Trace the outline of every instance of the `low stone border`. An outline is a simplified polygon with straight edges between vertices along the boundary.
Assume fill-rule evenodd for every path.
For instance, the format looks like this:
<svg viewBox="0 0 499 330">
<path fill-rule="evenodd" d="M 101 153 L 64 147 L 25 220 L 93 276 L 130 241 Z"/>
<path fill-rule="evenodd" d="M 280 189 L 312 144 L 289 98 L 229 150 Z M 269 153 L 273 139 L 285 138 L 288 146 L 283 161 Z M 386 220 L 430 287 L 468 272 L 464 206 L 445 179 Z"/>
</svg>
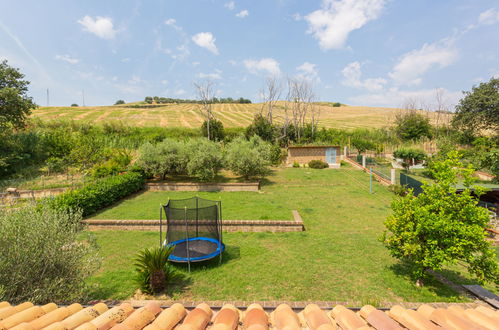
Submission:
<svg viewBox="0 0 499 330">
<path fill-rule="evenodd" d="M 222 220 L 222 230 L 225 232 L 295 232 L 304 231 L 305 229 L 303 221 L 298 211 L 292 210 L 294 220 Z M 110 220 L 88 219 L 82 221 L 83 224 L 88 225 L 90 230 L 136 230 L 159 231 L 160 220 Z M 164 228 L 166 228 L 165 221 L 163 221 Z M 202 225 L 202 220 L 198 222 Z"/>
<path fill-rule="evenodd" d="M 245 183 L 204 183 L 182 182 L 147 182 L 145 188 L 149 191 L 206 191 L 210 192 L 215 191 L 259 191 L 260 187 L 259 182 Z"/>
<path fill-rule="evenodd" d="M 8 188 L 12 190 L 4 193 L 0 193 L 0 199 L 8 199 L 29 198 L 36 199 L 46 197 L 55 196 L 61 194 L 66 191 L 72 188 L 68 187 L 62 188 L 43 189 L 39 190 L 18 190 L 14 188 Z"/>
</svg>

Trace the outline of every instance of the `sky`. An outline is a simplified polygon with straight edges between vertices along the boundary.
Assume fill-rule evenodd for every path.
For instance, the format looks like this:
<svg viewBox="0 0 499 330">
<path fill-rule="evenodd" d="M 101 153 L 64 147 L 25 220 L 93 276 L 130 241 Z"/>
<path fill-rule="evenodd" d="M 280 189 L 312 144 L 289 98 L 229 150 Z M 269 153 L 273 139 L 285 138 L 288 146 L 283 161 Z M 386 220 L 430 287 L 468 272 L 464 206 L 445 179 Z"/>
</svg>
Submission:
<svg viewBox="0 0 499 330">
<path fill-rule="evenodd" d="M 0 0 L 0 59 L 7 59 L 9 64 L 20 69 L 31 83 L 29 93 L 40 106 L 47 106 L 47 88 L 50 106 L 68 106 L 73 103 L 82 104 L 84 95 L 86 106 L 109 105 L 120 99 L 130 102 L 143 100 L 146 95 L 196 99 L 195 82 L 213 81 L 217 97 L 249 98 L 254 102 L 261 102 L 261 92 L 268 77 L 278 77 L 283 85 L 282 99 L 286 94 L 287 79 L 306 79 L 311 83 L 318 101 L 336 101 L 351 105 L 400 107 L 409 102 L 418 102 L 430 108 L 436 108 L 436 92 L 443 96 L 445 105 L 451 109 L 466 90 L 499 74 L 499 3 L 495 0 L 183 0 L 102 0 L 98 1 L 54 0 Z"/>
</svg>

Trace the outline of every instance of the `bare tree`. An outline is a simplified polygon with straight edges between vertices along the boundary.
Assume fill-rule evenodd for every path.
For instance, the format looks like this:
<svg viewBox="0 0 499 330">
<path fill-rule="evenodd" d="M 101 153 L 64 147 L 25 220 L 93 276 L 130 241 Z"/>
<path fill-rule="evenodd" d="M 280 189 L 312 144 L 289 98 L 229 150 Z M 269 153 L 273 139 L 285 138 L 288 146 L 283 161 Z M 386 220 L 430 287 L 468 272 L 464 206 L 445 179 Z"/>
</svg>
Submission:
<svg viewBox="0 0 499 330">
<path fill-rule="evenodd" d="M 215 93 L 214 88 L 214 84 L 211 80 L 207 80 L 203 82 L 194 83 L 198 97 L 201 102 L 201 113 L 205 118 L 207 126 L 207 138 L 211 141 L 210 128 L 210 122 L 214 117 L 212 111 L 212 104 Z"/>
<path fill-rule="evenodd" d="M 317 108 L 313 102 L 315 96 L 313 92 L 313 88 L 310 80 L 302 77 L 303 78 L 288 78 L 288 96 L 287 98 L 291 108 L 292 121 L 297 133 L 297 138 L 300 139 L 302 131 L 306 124 L 307 123 L 308 115 L 311 114 L 312 121 L 312 125 L 316 124 L 318 117 Z"/>
<path fill-rule="evenodd" d="M 261 93 L 264 103 L 262 109 L 262 111 L 265 107 L 266 113 L 266 117 L 272 125 L 273 121 L 273 110 L 275 106 L 281 95 L 282 90 L 282 86 L 280 82 L 277 77 L 273 76 L 267 78 L 265 87 Z"/>
</svg>

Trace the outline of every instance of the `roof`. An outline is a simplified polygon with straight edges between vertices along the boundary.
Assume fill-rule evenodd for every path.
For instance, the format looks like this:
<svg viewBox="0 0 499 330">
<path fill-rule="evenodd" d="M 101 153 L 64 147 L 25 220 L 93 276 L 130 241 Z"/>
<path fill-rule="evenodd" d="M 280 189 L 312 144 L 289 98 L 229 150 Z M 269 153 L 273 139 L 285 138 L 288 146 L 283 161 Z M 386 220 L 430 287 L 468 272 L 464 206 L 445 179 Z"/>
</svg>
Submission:
<svg viewBox="0 0 499 330">
<path fill-rule="evenodd" d="M 237 309 L 234 305 L 226 304 L 216 312 L 207 303 L 201 303 L 191 310 L 178 303 L 165 308 L 161 307 L 158 302 L 148 301 L 145 306 L 135 309 L 127 302 L 112 307 L 102 303 L 86 307 L 76 303 L 68 306 L 58 306 L 53 303 L 35 307 L 32 303 L 27 302 L 14 306 L 6 302 L 0 302 L 0 329 L 29 330 L 37 329 L 54 330 L 74 329 L 79 330 L 115 329 L 120 330 L 136 329 L 157 330 L 170 330 L 176 326 L 176 330 L 234 330 L 238 329 L 257 330 L 279 329 L 296 330 L 308 329 L 313 330 L 354 329 L 436 329 L 440 326 L 450 329 L 496 328 L 499 323 L 499 311 L 483 306 L 465 309 L 457 305 L 450 306 L 446 308 L 434 308 L 429 305 L 421 305 L 417 310 L 407 309 L 397 305 L 386 311 L 382 311 L 370 305 L 366 305 L 356 312 L 341 305 L 337 305 L 331 309 L 321 309 L 317 304 L 309 304 L 299 313 L 286 304 L 282 304 L 270 311 L 265 311 L 260 304 L 252 304 L 243 310 Z"/>
<path fill-rule="evenodd" d="M 307 145 L 305 146 L 289 146 L 288 149 L 308 148 L 340 148 L 340 146 L 336 145 Z"/>
</svg>

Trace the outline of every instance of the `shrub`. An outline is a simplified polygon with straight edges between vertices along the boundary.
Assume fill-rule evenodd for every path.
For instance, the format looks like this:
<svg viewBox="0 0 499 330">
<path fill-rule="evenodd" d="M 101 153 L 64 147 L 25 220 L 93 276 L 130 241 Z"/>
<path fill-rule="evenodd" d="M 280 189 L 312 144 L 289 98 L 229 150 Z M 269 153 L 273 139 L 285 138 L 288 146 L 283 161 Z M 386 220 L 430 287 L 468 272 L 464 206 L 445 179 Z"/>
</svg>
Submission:
<svg viewBox="0 0 499 330">
<path fill-rule="evenodd" d="M 115 105 L 118 105 L 125 104 L 125 101 L 120 99 L 121 100 L 117 100 L 115 103 Z"/>
<path fill-rule="evenodd" d="M 71 104 L 71 107 L 78 107 L 79 105 L 75 103 Z"/>
<path fill-rule="evenodd" d="M 80 212 L 61 212 L 50 208 L 42 204 L 39 208 L 27 206 L 8 212 L 0 212 L 0 299 L 16 303 L 27 301 L 40 304 L 51 302 L 59 302 L 80 301 L 85 299 L 86 286 L 85 279 L 99 268 L 100 260 L 97 256 L 97 249 L 90 236 L 83 240 L 79 233 L 81 216 Z"/>
<path fill-rule="evenodd" d="M 423 151 L 418 149 L 402 148 L 404 149 L 399 149 L 395 151 L 394 151 L 393 155 L 395 158 L 399 158 L 403 160 L 402 165 L 407 171 L 411 165 L 412 166 L 426 158 L 426 153 Z"/>
<path fill-rule="evenodd" d="M 82 188 L 66 192 L 52 199 L 49 204 L 56 209 L 63 210 L 81 210 L 84 217 L 94 213 L 100 209 L 110 205 L 125 197 L 142 189 L 144 185 L 144 178 L 140 173 L 134 172 L 130 172 L 122 175 L 111 176 L 94 182 Z"/>
<path fill-rule="evenodd" d="M 432 127 L 430 123 L 429 118 L 421 114 L 414 111 L 411 111 L 398 115 L 395 120 L 395 130 L 398 136 L 403 140 L 415 140 L 419 139 L 423 137 L 431 138 L 431 133 Z"/>
<path fill-rule="evenodd" d="M 272 161 L 272 146 L 261 139 L 261 138 L 255 135 L 249 140 L 242 138 L 236 139 L 229 144 L 228 145 L 226 151 L 226 160 L 227 166 L 231 171 L 248 179 L 252 177 L 259 177 L 267 175 Z"/>
<path fill-rule="evenodd" d="M 426 270 L 439 270 L 445 265 L 461 262 L 465 263 L 469 272 L 477 277 L 479 281 L 489 281 L 499 283 L 499 267 L 497 263 L 495 253 L 485 236 L 484 231 L 490 220 L 488 210 L 478 205 L 478 197 L 484 192 L 483 188 L 473 186 L 473 171 L 470 167 L 466 168 L 458 159 L 458 152 L 451 152 L 448 159 L 434 162 L 432 170 L 435 184 L 424 184 L 422 193 L 415 197 L 410 193 L 404 197 L 396 199 L 392 204 L 392 214 L 385 221 L 386 231 L 381 239 L 390 252 L 392 256 L 400 259 L 412 268 L 412 273 L 419 283 L 426 274 Z M 464 181 L 464 188 L 459 194 L 455 186 L 460 176 Z"/>
<path fill-rule="evenodd" d="M 201 130 L 202 136 L 208 137 L 209 140 L 216 141 L 220 141 L 224 140 L 225 133 L 224 131 L 224 127 L 222 122 L 216 119 L 211 119 L 209 123 L 210 127 L 209 138 L 208 135 L 207 126 L 208 122 L 205 120 L 201 126 Z"/>
<path fill-rule="evenodd" d="M 55 157 L 51 157 L 46 160 L 47 167 L 50 173 L 60 173 L 64 171 L 67 167 L 67 166 L 64 160 L 60 158 Z"/>
<path fill-rule="evenodd" d="M 211 180 L 215 178 L 220 170 L 223 166 L 223 155 L 219 144 L 203 138 L 189 141 L 186 148 L 186 155 L 188 155 L 187 172 L 190 176 L 194 176 L 203 181 Z"/>
<path fill-rule="evenodd" d="M 390 191 L 399 196 L 405 196 L 408 194 L 408 190 L 406 186 L 404 185 L 395 184 L 388 186 L 389 191 Z"/>
<path fill-rule="evenodd" d="M 349 163 L 344 160 L 341 160 L 340 162 L 340 166 L 343 166 L 341 167 L 346 166 L 349 165 L 347 164 Z"/>
<path fill-rule="evenodd" d="M 312 160 L 308 163 L 308 167 L 310 168 L 317 169 L 321 169 L 328 168 L 329 166 L 327 163 L 321 160 Z"/>
<path fill-rule="evenodd" d="M 135 269 L 137 274 L 135 280 L 142 292 L 152 294 L 164 291 L 173 273 L 169 266 L 168 261 L 169 256 L 173 250 L 173 247 L 166 247 L 162 246 L 149 249 L 146 248 L 138 253 L 134 260 Z"/>
<path fill-rule="evenodd" d="M 187 158 L 185 143 L 167 139 L 156 144 L 146 143 L 139 148 L 139 157 L 136 163 L 137 165 L 142 167 L 146 173 L 165 179 L 167 175 L 182 174 L 186 172 L 186 166 Z"/>
<path fill-rule="evenodd" d="M 246 129 L 245 135 L 248 139 L 255 135 L 259 136 L 261 138 L 265 141 L 272 142 L 275 140 L 276 133 L 276 129 L 269 120 L 260 114 L 256 114 L 253 121 Z"/>
<path fill-rule="evenodd" d="M 293 164 L 293 168 L 300 168 L 300 164 L 296 161 L 294 161 Z"/>
</svg>

